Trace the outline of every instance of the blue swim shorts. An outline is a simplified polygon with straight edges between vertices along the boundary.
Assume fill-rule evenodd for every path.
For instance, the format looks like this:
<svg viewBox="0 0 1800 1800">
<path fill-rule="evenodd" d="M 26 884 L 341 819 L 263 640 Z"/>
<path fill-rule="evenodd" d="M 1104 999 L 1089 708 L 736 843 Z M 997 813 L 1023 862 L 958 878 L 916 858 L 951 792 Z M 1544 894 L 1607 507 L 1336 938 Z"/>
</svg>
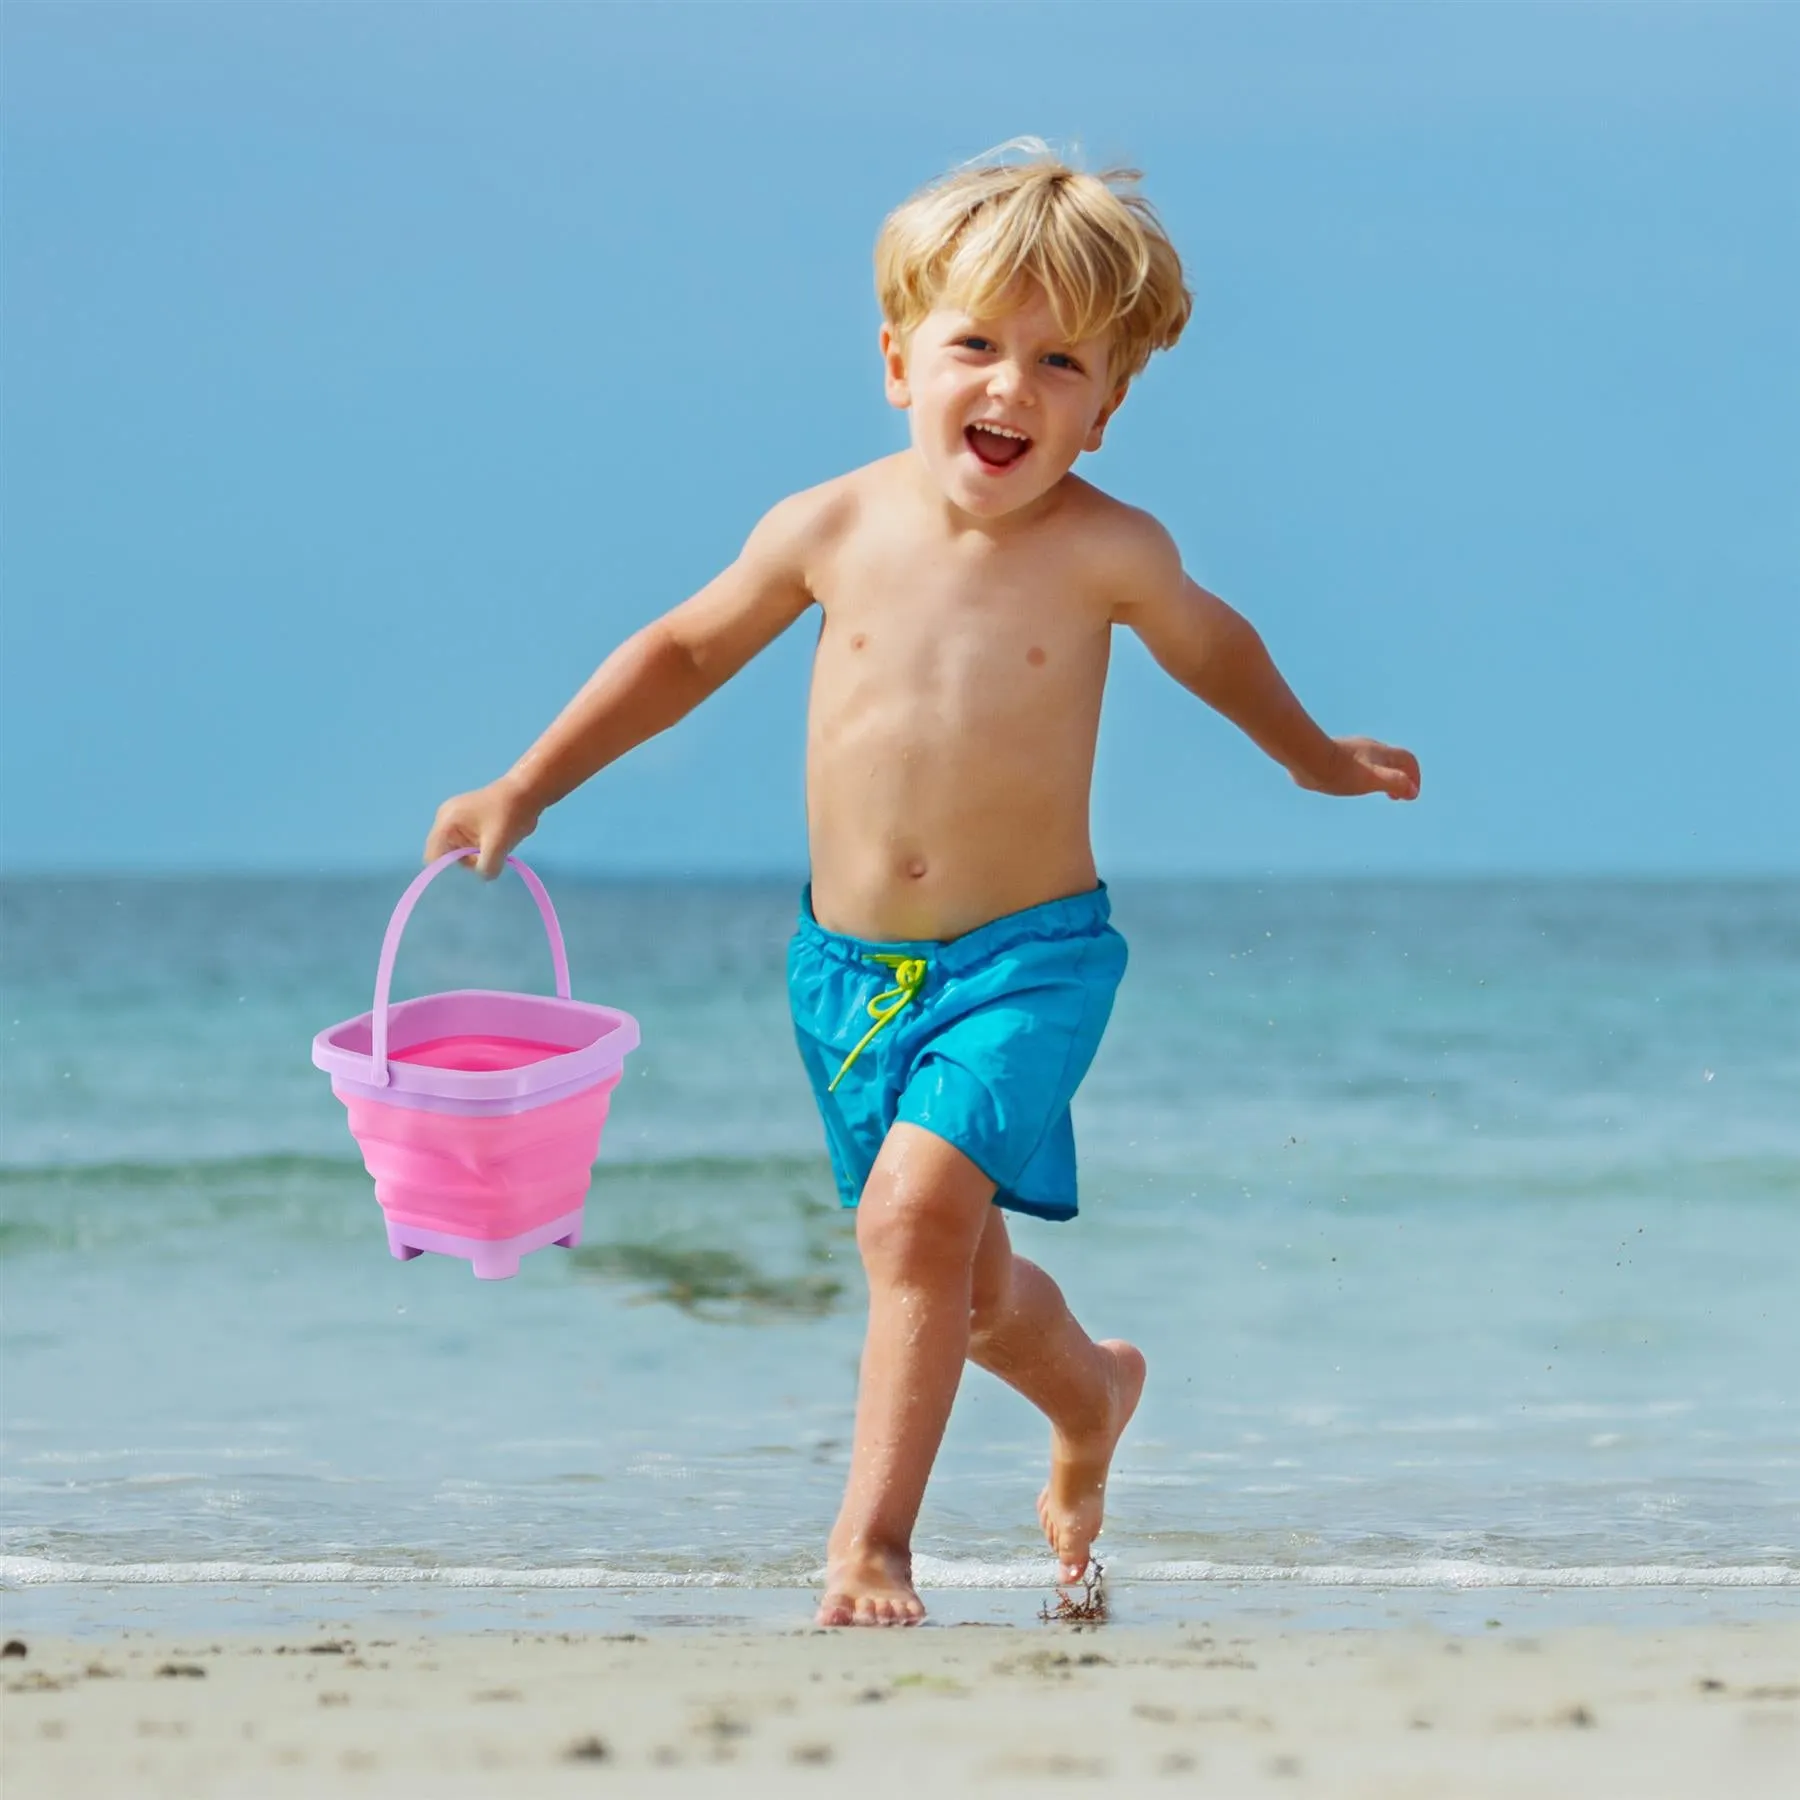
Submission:
<svg viewBox="0 0 1800 1800">
<path fill-rule="evenodd" d="M 1098 1047 L 1128 957 L 1124 939 L 1108 923 L 1110 907 L 1105 886 L 1008 915 L 950 941 L 871 943 L 823 929 L 814 918 L 808 887 L 789 949 L 789 991 L 798 1044 L 820 1109 L 840 1199 L 855 1207 L 881 1145 L 897 1119 L 926 1129 L 964 1152 L 996 1185 L 995 1202 L 1008 1209 L 1058 1221 L 1077 1215 L 1077 1180 L 1070 1103 Z"/>
</svg>

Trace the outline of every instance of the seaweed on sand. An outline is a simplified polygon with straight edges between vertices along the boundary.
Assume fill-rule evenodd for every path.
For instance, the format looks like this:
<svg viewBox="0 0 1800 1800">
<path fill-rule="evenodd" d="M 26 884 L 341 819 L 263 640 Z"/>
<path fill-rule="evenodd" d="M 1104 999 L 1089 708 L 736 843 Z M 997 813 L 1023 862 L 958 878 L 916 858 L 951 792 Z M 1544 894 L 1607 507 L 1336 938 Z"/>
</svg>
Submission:
<svg viewBox="0 0 1800 1800">
<path fill-rule="evenodd" d="M 1097 1559 L 1092 1559 L 1082 1581 L 1082 1599 L 1074 1599 L 1062 1588 L 1058 1586 L 1054 1609 L 1048 1602 L 1041 1608 L 1038 1616 L 1042 1622 L 1084 1624 L 1107 1622 L 1108 1610 L 1103 1583 L 1104 1567 Z"/>
</svg>

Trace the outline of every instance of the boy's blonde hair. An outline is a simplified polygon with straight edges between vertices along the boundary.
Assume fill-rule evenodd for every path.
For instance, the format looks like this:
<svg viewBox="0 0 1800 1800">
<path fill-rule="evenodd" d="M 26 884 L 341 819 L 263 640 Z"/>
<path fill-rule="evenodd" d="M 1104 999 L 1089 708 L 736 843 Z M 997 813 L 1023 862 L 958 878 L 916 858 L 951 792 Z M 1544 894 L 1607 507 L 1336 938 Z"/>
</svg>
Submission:
<svg viewBox="0 0 1800 1800">
<path fill-rule="evenodd" d="M 1015 300 L 1022 279 L 1042 286 L 1060 328 L 1071 340 L 1103 335 L 1109 338 L 1109 378 L 1117 385 L 1140 374 L 1153 352 L 1176 343 L 1193 309 L 1179 258 L 1150 203 L 1132 189 L 1142 176 L 1129 168 L 1089 174 L 1066 164 L 1039 139 L 1018 139 L 918 190 L 886 218 L 875 248 L 876 289 L 883 316 L 903 343 L 933 307 L 946 302 L 982 317 L 1001 316 Z M 989 160 L 1014 148 L 1031 153 L 1026 162 Z"/>
</svg>

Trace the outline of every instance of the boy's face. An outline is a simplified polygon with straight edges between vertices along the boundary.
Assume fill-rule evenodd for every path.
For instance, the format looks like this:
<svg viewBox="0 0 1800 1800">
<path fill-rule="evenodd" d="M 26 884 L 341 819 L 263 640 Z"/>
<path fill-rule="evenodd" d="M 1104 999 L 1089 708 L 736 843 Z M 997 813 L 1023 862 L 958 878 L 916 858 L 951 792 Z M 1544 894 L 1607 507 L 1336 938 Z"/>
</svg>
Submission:
<svg viewBox="0 0 1800 1800">
<path fill-rule="evenodd" d="M 1037 501 L 1062 479 L 1082 451 L 1099 450 L 1106 423 L 1124 397 L 1125 385 L 1109 386 L 1107 339 L 1069 340 L 1060 334 L 1046 294 L 1034 283 L 1002 317 L 982 320 L 950 307 L 938 307 L 922 320 L 904 345 L 885 323 L 881 335 L 889 403 L 910 411 L 913 445 L 948 500 L 976 518 L 999 519 Z"/>
</svg>

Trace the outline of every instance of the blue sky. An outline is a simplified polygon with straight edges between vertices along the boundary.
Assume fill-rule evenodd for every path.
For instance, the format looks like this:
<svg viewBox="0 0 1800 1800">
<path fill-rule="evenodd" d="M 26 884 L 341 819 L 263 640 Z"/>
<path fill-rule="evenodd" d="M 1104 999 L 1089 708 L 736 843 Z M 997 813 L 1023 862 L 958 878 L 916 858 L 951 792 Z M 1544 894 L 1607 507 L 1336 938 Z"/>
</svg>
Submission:
<svg viewBox="0 0 1800 1800">
<path fill-rule="evenodd" d="M 615 641 L 707 580 L 774 500 L 905 442 L 880 391 L 868 256 L 882 213 L 945 166 L 1023 132 L 1138 165 L 1188 263 L 1198 311 L 1184 342 L 1143 377 L 1087 476 L 1166 521 L 1196 576 L 1249 614 L 1320 721 L 1417 748 L 1428 784 L 1417 807 L 1308 797 L 1121 639 L 1096 782 L 1095 837 L 1106 873 L 1800 870 L 1800 580 L 1800 11 L 1780 5 L 51 5 L 12 0 L 4 12 L 0 384 L 0 850 L 9 868 L 395 869 L 415 858 L 439 798 L 501 772 Z M 803 865 L 802 722 L 811 625 L 802 624 L 707 707 L 551 813 L 529 852 L 555 865 L 621 872 L 798 871 Z"/>
</svg>

